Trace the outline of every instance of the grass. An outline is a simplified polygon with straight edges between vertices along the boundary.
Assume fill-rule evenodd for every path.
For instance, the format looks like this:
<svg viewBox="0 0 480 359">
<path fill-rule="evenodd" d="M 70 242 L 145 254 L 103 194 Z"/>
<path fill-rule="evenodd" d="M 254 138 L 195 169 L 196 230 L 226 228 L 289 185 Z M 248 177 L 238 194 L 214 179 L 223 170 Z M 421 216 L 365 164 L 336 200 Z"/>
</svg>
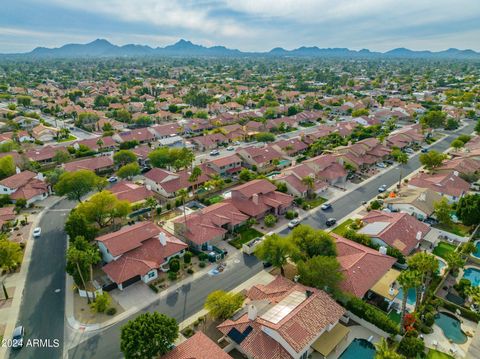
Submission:
<svg viewBox="0 0 480 359">
<path fill-rule="evenodd" d="M 210 204 L 215 204 L 222 201 L 224 198 L 220 195 L 215 195 L 213 196 L 208 199 Z"/>
<path fill-rule="evenodd" d="M 327 199 L 322 197 L 317 197 L 313 199 L 307 199 L 302 203 L 307 205 L 311 208 L 309 209 L 315 208 L 319 206 L 327 201 Z"/>
<path fill-rule="evenodd" d="M 244 243 L 246 243 L 255 238 L 263 236 L 263 233 L 262 233 L 255 229 L 250 227 L 243 227 L 238 232 L 237 231 L 238 237 L 228 243 L 230 244 L 235 247 L 235 248 L 240 249 Z"/>
<path fill-rule="evenodd" d="M 449 355 L 433 349 L 429 349 L 426 359 L 453 359 L 453 357 Z"/>
<path fill-rule="evenodd" d="M 63 138 L 57 141 L 59 143 L 65 142 L 72 141 L 77 139 L 78 138 L 72 135 L 70 135 L 66 138 Z"/>
<path fill-rule="evenodd" d="M 332 232 L 341 236 L 345 235 L 344 234 L 348 229 L 348 227 L 355 221 L 352 219 L 347 219 L 347 220 L 343 222 L 333 229 Z"/>
<path fill-rule="evenodd" d="M 436 228 L 464 237 L 470 236 L 469 235 L 471 228 L 462 224 L 458 223 L 452 223 L 449 225 L 443 224 L 439 224 L 435 225 Z"/>
<path fill-rule="evenodd" d="M 452 244 L 444 242 L 440 242 L 437 247 L 434 248 L 433 253 L 438 256 L 444 258 L 448 255 L 447 254 L 454 252 L 456 248 L 456 246 Z"/>
<path fill-rule="evenodd" d="M 397 311 L 392 309 L 388 315 L 388 316 L 390 319 L 398 324 L 400 324 L 401 315 L 397 313 Z"/>
</svg>

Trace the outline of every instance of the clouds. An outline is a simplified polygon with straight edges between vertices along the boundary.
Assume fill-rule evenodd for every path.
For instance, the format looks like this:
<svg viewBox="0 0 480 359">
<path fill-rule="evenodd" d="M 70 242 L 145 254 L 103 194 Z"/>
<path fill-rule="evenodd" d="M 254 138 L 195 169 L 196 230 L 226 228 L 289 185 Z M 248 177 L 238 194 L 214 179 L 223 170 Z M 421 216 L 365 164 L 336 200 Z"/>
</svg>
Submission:
<svg viewBox="0 0 480 359">
<path fill-rule="evenodd" d="M 20 41 L 16 47 L 28 51 L 32 42 L 45 46 L 58 45 L 58 39 L 70 38 L 72 42 L 84 38 L 88 41 L 97 37 L 104 37 L 121 45 L 130 42 L 145 43 L 154 46 L 162 46 L 182 37 L 204 45 L 219 44 L 244 50 L 266 50 L 278 46 L 292 48 L 304 45 L 316 45 L 322 47 L 368 48 L 381 51 L 396 47 L 425 48 L 436 50 L 454 47 L 480 49 L 478 38 L 480 18 L 480 3 L 476 0 L 437 0 L 435 2 L 412 0 L 178 0 L 24 0 L 22 5 L 12 3 L 6 5 L 6 17 L 0 18 L 0 28 L 9 28 L 8 32 L 0 30 L 0 51 L 8 51 L 14 39 L 25 39 L 26 35 L 22 32 L 30 32 L 28 45 Z M 43 11 L 44 17 L 34 15 Z"/>
</svg>

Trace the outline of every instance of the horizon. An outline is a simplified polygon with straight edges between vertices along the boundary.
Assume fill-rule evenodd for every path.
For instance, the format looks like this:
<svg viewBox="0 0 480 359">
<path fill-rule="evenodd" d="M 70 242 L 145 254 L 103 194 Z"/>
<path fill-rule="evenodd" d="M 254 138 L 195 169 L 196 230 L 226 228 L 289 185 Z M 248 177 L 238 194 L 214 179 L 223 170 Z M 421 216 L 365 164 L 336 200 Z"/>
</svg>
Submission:
<svg viewBox="0 0 480 359">
<path fill-rule="evenodd" d="M 246 1 L 239 3 L 230 0 L 168 1 L 147 0 L 140 2 L 133 0 L 107 0 L 100 2 L 92 0 L 75 1 L 57 0 L 26 0 L 21 3 L 4 3 L 2 9 L 4 15 L 0 21 L 0 53 L 22 53 L 30 51 L 37 47 L 58 47 L 70 43 L 87 43 L 99 37 L 120 46 L 128 44 L 142 44 L 154 47 L 164 47 L 182 38 L 207 47 L 220 45 L 245 52 L 266 52 L 277 47 L 288 49 L 316 46 L 320 48 L 347 48 L 353 50 L 367 49 L 377 52 L 383 52 L 397 48 L 406 48 L 416 51 L 440 51 L 452 48 L 480 51 L 479 37 L 480 6 L 468 0 L 459 0 L 453 4 L 446 0 L 437 1 L 434 7 L 411 0 L 366 0 L 334 2 L 329 1 L 287 0 L 273 2 L 266 0 Z"/>
</svg>

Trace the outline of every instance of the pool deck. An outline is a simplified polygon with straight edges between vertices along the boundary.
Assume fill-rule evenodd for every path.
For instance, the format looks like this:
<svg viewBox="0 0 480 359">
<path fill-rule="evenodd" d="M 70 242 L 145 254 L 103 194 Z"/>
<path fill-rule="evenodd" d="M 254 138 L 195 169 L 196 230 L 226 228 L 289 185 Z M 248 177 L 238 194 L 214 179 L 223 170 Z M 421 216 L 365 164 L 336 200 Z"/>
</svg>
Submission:
<svg viewBox="0 0 480 359">
<path fill-rule="evenodd" d="M 376 343 L 376 342 L 380 341 L 380 336 L 369 330 L 359 325 L 352 326 L 347 326 L 350 331 L 348 335 L 347 340 L 339 344 L 338 347 L 327 356 L 327 359 L 337 359 L 341 355 L 354 339 L 359 338 L 368 340 L 369 336 L 373 336 L 372 343 Z M 311 355 L 311 359 L 323 359 L 323 355 L 315 351 Z"/>
<path fill-rule="evenodd" d="M 424 339 L 426 347 L 432 348 L 443 352 L 452 355 L 451 349 L 456 347 L 458 351 L 454 357 L 461 358 L 468 358 L 466 354 L 472 341 L 471 337 L 467 336 L 467 343 L 461 344 L 451 343 L 448 338 L 444 335 L 443 330 L 436 324 L 432 325 L 433 333 L 424 335 Z M 461 322 L 461 329 L 466 333 L 468 332 L 473 334 L 477 329 L 477 323 L 468 320 L 462 317 L 455 315 Z M 438 345 L 434 345 L 434 341 L 436 341 Z M 452 313 L 446 310 L 441 311 L 446 312 Z"/>
</svg>

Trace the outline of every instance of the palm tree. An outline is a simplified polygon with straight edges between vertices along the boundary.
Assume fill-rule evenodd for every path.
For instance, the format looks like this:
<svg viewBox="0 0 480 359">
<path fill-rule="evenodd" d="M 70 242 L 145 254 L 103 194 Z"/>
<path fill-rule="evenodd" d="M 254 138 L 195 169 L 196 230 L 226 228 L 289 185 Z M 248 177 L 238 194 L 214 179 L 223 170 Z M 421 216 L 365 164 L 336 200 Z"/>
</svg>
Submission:
<svg viewBox="0 0 480 359">
<path fill-rule="evenodd" d="M 417 309 L 421 302 L 425 300 L 427 291 L 433 276 L 438 270 L 439 265 L 438 261 L 434 255 L 423 252 L 418 252 L 408 259 L 408 267 L 419 272 L 421 276 L 421 285 L 416 288 L 416 304 L 415 308 Z M 422 286 L 424 289 L 422 292 Z"/>
<path fill-rule="evenodd" d="M 451 252 L 446 255 L 445 258 L 449 270 L 453 272 L 455 272 L 460 268 L 461 268 L 465 265 L 465 261 L 462 257 L 462 255 L 458 252 Z"/>
<path fill-rule="evenodd" d="M 394 347 L 390 347 L 386 339 L 382 337 L 380 341 L 375 344 L 376 353 L 375 354 L 375 359 L 403 359 L 404 357 L 396 352 L 396 348 Z"/>
<path fill-rule="evenodd" d="M 178 191 L 178 195 L 182 202 L 183 206 L 183 210 L 185 227 L 185 232 L 187 232 L 187 223 L 186 210 L 185 201 L 188 196 L 188 193 L 186 189 L 182 189 Z"/>
<path fill-rule="evenodd" d="M 193 193 L 195 193 L 195 189 L 196 185 L 195 185 L 198 179 L 202 174 L 202 171 L 200 167 L 199 166 L 195 166 L 192 170 L 192 171 L 188 179 L 188 183 L 189 181 L 192 185 Z"/>
<path fill-rule="evenodd" d="M 400 329 L 402 335 L 404 332 L 404 323 L 406 311 L 406 306 L 409 288 L 417 288 L 420 284 L 420 279 L 421 281 L 420 275 L 417 271 L 411 270 L 403 271 L 397 279 L 397 281 L 402 289 L 403 293 L 402 301 Z"/>
<path fill-rule="evenodd" d="M 145 205 L 150 208 L 151 216 L 153 222 L 155 222 L 155 219 L 154 212 L 156 208 L 157 204 L 157 200 L 152 196 L 150 197 L 148 197 L 145 201 Z"/>
<path fill-rule="evenodd" d="M 400 188 L 403 175 L 403 169 L 404 165 L 408 163 L 408 156 L 406 153 L 399 151 L 399 152 L 396 157 L 396 161 L 400 164 L 399 168 L 400 170 L 398 187 Z"/>
<path fill-rule="evenodd" d="M 307 187 L 307 198 L 312 198 L 313 194 L 314 182 L 314 178 L 310 176 L 306 176 L 302 178 L 302 183 L 306 185 Z"/>
</svg>

